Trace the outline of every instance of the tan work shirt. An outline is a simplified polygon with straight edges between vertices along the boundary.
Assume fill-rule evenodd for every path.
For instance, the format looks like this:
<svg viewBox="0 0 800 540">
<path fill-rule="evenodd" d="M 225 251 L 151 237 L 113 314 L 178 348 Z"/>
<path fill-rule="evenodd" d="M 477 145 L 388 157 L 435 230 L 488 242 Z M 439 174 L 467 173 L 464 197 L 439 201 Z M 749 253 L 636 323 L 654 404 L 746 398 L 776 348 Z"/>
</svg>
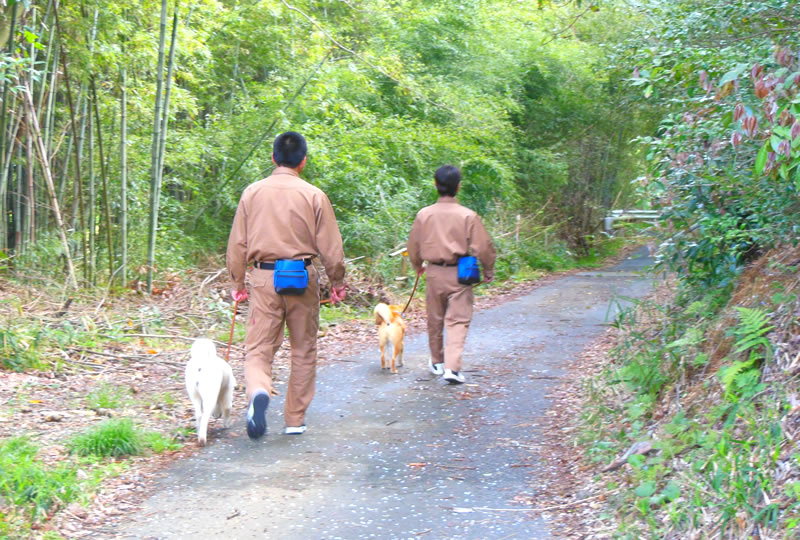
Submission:
<svg viewBox="0 0 800 540">
<path fill-rule="evenodd" d="M 323 191 L 301 179 L 295 170 L 285 167 L 277 167 L 271 176 L 249 185 L 243 192 L 234 219 L 227 246 L 227 266 L 233 287 L 237 290 L 243 290 L 246 270 L 249 262 L 273 262 L 279 259 L 301 259 L 319 256 L 333 287 L 343 286 L 345 270 L 342 239 L 331 203 Z"/>
<path fill-rule="evenodd" d="M 441 196 L 435 204 L 424 208 L 419 211 L 412 226 L 408 241 L 408 252 L 410 260 L 415 269 L 419 269 L 424 261 L 452 264 L 457 263 L 460 256 L 473 255 L 479 259 L 485 279 L 493 279 L 496 254 L 492 240 L 476 212 L 459 204 L 455 197 Z"/>
</svg>

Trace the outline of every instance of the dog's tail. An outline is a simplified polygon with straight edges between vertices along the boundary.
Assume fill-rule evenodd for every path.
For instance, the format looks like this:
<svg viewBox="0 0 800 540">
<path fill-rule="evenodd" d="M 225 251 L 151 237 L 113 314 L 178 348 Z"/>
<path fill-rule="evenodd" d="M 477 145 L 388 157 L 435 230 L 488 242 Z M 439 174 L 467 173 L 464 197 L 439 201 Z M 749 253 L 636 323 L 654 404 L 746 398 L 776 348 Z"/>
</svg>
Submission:
<svg viewBox="0 0 800 540">
<path fill-rule="evenodd" d="M 380 303 L 375 306 L 374 312 L 376 320 L 376 325 L 385 324 L 390 324 L 391 322 L 392 316 L 390 307 L 384 303 Z"/>
<path fill-rule="evenodd" d="M 202 358 L 214 358 L 216 355 L 216 348 L 214 344 L 210 339 L 204 338 L 198 338 L 193 342 L 191 349 L 191 357 L 199 359 Z"/>
</svg>

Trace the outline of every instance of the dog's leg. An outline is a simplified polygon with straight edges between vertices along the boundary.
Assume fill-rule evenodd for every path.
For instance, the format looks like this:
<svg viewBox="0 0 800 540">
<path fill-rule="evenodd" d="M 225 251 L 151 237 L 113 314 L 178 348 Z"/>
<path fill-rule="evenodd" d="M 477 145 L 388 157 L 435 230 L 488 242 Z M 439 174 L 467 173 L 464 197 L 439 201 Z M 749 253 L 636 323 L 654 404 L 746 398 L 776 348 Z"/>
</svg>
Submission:
<svg viewBox="0 0 800 540">
<path fill-rule="evenodd" d="M 207 407 L 203 412 L 201 417 L 198 423 L 197 431 L 198 437 L 198 441 L 201 446 L 205 446 L 207 439 L 207 431 L 209 422 L 211 415 L 211 408 Z"/>
<path fill-rule="evenodd" d="M 397 347 L 393 344 L 392 350 L 391 367 L 391 373 L 396 374 L 397 372 L 396 365 L 397 351 Z"/>
<path fill-rule="evenodd" d="M 385 369 L 385 360 L 384 345 L 385 344 L 381 343 L 379 345 L 380 349 L 381 369 Z"/>
<path fill-rule="evenodd" d="M 232 411 L 233 389 L 233 384 L 228 384 L 228 385 L 222 393 L 221 391 L 220 399 L 218 406 L 222 412 L 223 424 L 225 428 L 231 427 L 232 419 Z"/>
<path fill-rule="evenodd" d="M 397 345 L 395 346 L 395 350 L 397 350 L 397 365 L 399 366 L 403 366 L 404 364 L 403 356 L 404 350 L 404 345 L 402 341 Z"/>
</svg>

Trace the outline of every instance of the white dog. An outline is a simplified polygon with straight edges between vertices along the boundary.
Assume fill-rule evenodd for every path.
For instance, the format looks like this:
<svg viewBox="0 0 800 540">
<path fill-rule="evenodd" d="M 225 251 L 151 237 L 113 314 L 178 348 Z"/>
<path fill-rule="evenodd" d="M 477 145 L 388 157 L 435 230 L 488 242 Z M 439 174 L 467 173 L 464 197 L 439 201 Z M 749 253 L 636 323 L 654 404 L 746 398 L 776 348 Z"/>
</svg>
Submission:
<svg viewBox="0 0 800 540">
<path fill-rule="evenodd" d="M 231 419 L 233 392 L 236 382 L 230 364 L 217 356 L 216 349 L 212 341 L 208 339 L 202 338 L 195 340 L 191 348 L 191 357 L 185 367 L 185 384 L 187 392 L 194 406 L 196 422 L 196 429 L 199 445 L 205 445 L 207 440 L 207 430 L 209 421 L 212 415 L 216 418 L 223 417 L 224 427 L 230 427 Z"/>
</svg>

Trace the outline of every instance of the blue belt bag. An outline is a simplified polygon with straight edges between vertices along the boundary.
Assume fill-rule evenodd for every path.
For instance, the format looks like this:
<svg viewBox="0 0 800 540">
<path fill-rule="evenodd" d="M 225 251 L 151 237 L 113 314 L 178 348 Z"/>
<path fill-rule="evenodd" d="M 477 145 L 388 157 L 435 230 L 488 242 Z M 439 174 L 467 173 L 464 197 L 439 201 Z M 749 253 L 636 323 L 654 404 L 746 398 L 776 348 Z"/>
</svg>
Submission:
<svg viewBox="0 0 800 540">
<path fill-rule="evenodd" d="M 479 264 L 475 256 L 464 256 L 459 258 L 458 265 L 458 283 L 466 285 L 472 285 L 481 281 Z"/>
<path fill-rule="evenodd" d="M 276 293 L 283 295 L 301 295 L 305 293 L 308 285 L 308 273 L 304 260 L 277 260 L 275 263 L 273 283 Z"/>
</svg>

